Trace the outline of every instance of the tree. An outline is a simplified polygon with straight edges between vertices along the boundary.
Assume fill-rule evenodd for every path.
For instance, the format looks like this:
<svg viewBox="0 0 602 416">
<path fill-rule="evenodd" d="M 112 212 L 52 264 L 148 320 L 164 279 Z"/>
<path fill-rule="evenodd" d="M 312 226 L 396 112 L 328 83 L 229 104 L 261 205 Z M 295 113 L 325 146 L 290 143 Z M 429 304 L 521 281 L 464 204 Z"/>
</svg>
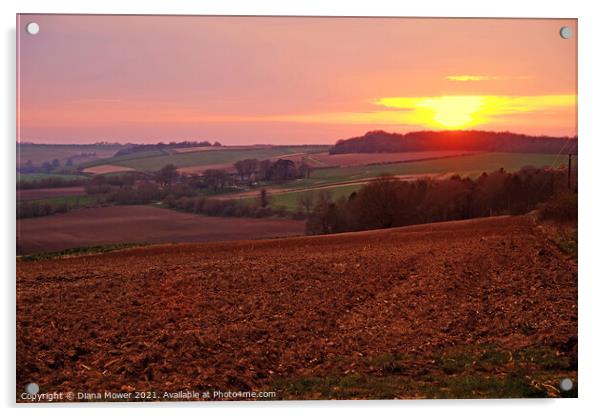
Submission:
<svg viewBox="0 0 602 416">
<path fill-rule="evenodd" d="M 311 168 L 308 164 L 303 161 L 298 168 L 299 174 L 302 178 L 309 178 L 311 173 Z"/>
<path fill-rule="evenodd" d="M 264 189 L 263 188 L 260 192 L 260 204 L 262 208 L 266 208 L 269 204 L 268 195 L 266 190 Z"/>
<path fill-rule="evenodd" d="M 298 173 L 295 164 L 292 160 L 284 159 L 280 159 L 272 165 L 269 171 L 269 176 L 268 180 L 279 182 L 294 179 L 298 177 Z"/>
<path fill-rule="evenodd" d="M 227 172 L 223 170 L 219 169 L 209 169 L 204 171 L 202 177 L 204 182 L 216 192 L 219 190 L 223 190 L 224 186 L 228 183 L 230 178 Z"/>
<path fill-rule="evenodd" d="M 358 220 L 362 227 L 367 229 L 374 228 L 388 228 L 394 226 L 399 221 L 395 221 L 402 215 L 403 207 L 400 198 L 399 188 L 401 187 L 401 181 L 394 177 L 384 175 L 375 179 L 359 190 L 356 200 L 356 205 L 358 208 Z"/>
<path fill-rule="evenodd" d="M 179 175 L 176 167 L 172 164 L 168 164 L 159 170 L 155 175 L 156 180 L 162 187 L 171 188 L 172 183 L 177 179 Z"/>
<path fill-rule="evenodd" d="M 244 171 L 247 176 L 247 177 L 250 181 L 252 175 L 256 173 L 259 162 L 257 159 L 247 159 L 243 161 L 244 167 Z"/>
<path fill-rule="evenodd" d="M 52 166 L 53 168 L 57 168 L 60 167 L 60 161 L 57 159 L 53 159 L 52 162 Z"/>
<path fill-rule="evenodd" d="M 259 180 L 263 181 L 267 181 L 270 180 L 270 170 L 272 165 L 271 160 L 267 159 L 259 162 L 258 171 Z"/>
<path fill-rule="evenodd" d="M 246 159 L 235 162 L 234 166 L 242 181 L 246 178 L 250 180 L 252 175 L 256 172 L 259 162 L 257 159 Z"/>
<path fill-rule="evenodd" d="M 316 198 L 315 197 L 315 193 L 312 191 L 307 191 L 309 192 L 304 192 L 299 199 L 299 207 L 300 207 L 302 211 L 304 211 L 306 215 L 310 214 L 314 207 Z"/>
<path fill-rule="evenodd" d="M 105 193 L 109 191 L 109 187 L 107 184 L 106 176 L 102 175 L 95 175 L 85 186 L 86 192 L 89 194 L 96 194 Z"/>
</svg>

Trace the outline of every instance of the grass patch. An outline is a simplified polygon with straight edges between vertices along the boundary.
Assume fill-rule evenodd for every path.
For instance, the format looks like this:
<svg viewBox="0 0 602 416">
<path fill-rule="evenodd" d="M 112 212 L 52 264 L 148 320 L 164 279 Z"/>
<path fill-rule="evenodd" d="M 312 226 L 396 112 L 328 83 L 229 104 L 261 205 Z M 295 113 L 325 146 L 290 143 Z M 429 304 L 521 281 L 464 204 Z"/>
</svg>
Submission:
<svg viewBox="0 0 602 416">
<path fill-rule="evenodd" d="M 130 248 L 139 247 L 149 245 L 142 243 L 121 243 L 119 244 L 104 245 L 98 246 L 82 247 L 67 249 L 55 252 L 48 252 L 21 256 L 17 256 L 17 261 L 36 261 L 69 257 L 73 257 L 86 255 L 103 253 Z"/>
<path fill-rule="evenodd" d="M 373 399 L 377 400 L 407 398 L 444 399 L 507 398 L 537 398 L 554 397 L 545 389 L 530 381 L 526 374 L 517 371 L 504 375 L 475 374 L 456 376 L 445 375 L 432 378 L 427 376 L 418 377 L 387 375 L 381 376 L 356 374 L 324 377 L 303 377 L 277 380 L 270 385 L 269 389 L 277 392 L 278 399 L 283 400 L 314 399 Z M 565 393 L 565 397 L 575 397 L 576 389 Z"/>
<path fill-rule="evenodd" d="M 83 163 L 79 165 L 82 168 L 87 168 L 102 165 L 108 164 L 113 165 L 126 166 L 120 163 L 125 163 L 129 161 L 133 161 L 141 159 L 154 158 L 168 155 L 168 152 L 160 149 L 154 149 L 156 150 L 151 150 L 136 152 L 128 154 L 102 159 L 92 161 Z M 161 168 L 164 166 L 159 166 L 157 170 Z"/>
<path fill-rule="evenodd" d="M 370 179 L 384 174 L 399 175 L 416 175 L 438 173 L 457 173 L 463 176 L 477 177 L 483 172 L 489 172 L 503 168 L 509 172 L 514 172 L 525 166 L 541 167 L 546 166 L 552 166 L 556 160 L 555 155 L 551 154 L 500 153 L 492 152 L 424 161 L 396 163 L 378 165 L 358 166 L 353 166 L 341 168 L 331 168 L 317 169 L 313 171 L 310 178 L 281 185 L 283 187 L 294 188 L 309 187 L 353 180 Z"/>
<path fill-rule="evenodd" d="M 484 351 L 480 354 L 476 362 L 481 365 L 492 366 L 500 366 L 505 364 L 509 362 L 513 356 L 512 356 L 511 352 L 498 349 L 495 345 L 489 345 L 491 346 L 486 346 Z"/>
<path fill-rule="evenodd" d="M 406 355 L 389 353 L 386 353 L 371 357 L 367 357 L 365 361 L 368 365 L 373 367 L 382 374 L 402 374 L 408 371 L 408 367 L 407 363 L 412 360 L 412 357 Z"/>
<path fill-rule="evenodd" d="M 283 207 L 290 212 L 296 212 L 299 208 L 299 202 L 302 196 L 312 191 L 317 199 L 318 193 L 325 192 L 329 193 L 333 201 L 335 201 L 342 196 L 347 198 L 351 193 L 360 189 L 362 185 L 344 185 L 334 187 L 322 189 L 316 189 L 299 191 L 282 193 L 270 194 L 268 188 L 269 205 L 274 208 Z M 248 203 L 259 203 L 259 196 L 242 198 L 241 201 Z M 258 196 L 260 191 L 258 191 Z"/>
<path fill-rule="evenodd" d="M 77 165 L 92 158 L 100 159 L 101 158 L 108 158 L 112 156 L 124 146 L 116 144 L 107 144 L 103 145 L 97 144 L 45 144 L 23 143 L 17 143 L 17 159 L 24 165 L 29 159 L 36 165 L 40 165 L 44 162 L 50 162 L 56 158 L 61 162 L 61 166 L 64 166 L 67 159 L 72 158 L 74 165 Z M 81 156 L 84 154 L 93 154 L 96 156 Z"/>
<path fill-rule="evenodd" d="M 464 351 L 460 351 L 447 355 L 436 358 L 436 365 L 440 367 L 445 374 L 453 374 L 465 371 L 475 364 L 476 364 L 476 356 L 472 352 Z"/>
<path fill-rule="evenodd" d="M 21 204 L 26 202 L 42 204 L 48 204 L 52 206 L 57 206 L 61 204 L 67 204 L 72 206 L 83 207 L 88 207 L 96 205 L 98 202 L 98 198 L 94 196 L 90 195 L 66 195 L 60 196 L 47 198 L 35 199 L 23 201 L 20 201 Z"/>
<path fill-rule="evenodd" d="M 251 158 L 260 159 L 264 159 L 276 157 L 294 153 L 317 153 L 325 151 L 329 146 L 308 145 L 306 146 L 276 146 L 264 148 L 256 148 L 227 150 L 229 149 L 207 151 L 189 152 L 169 154 L 143 154 L 151 152 L 142 152 L 129 155 L 102 160 L 102 163 L 87 164 L 86 166 L 91 166 L 101 164 L 109 164 L 127 167 L 143 171 L 155 171 L 170 163 L 178 167 L 201 166 L 203 165 L 233 163 L 239 160 Z"/>
<path fill-rule="evenodd" d="M 359 398 L 382 399 L 394 399 L 398 397 L 403 388 L 403 384 L 399 378 L 395 377 L 382 377 L 364 376 L 357 374 L 346 375 L 327 377 L 305 377 L 279 380 L 270 385 L 270 390 L 277 392 L 278 398 L 282 400 L 301 399 L 354 399 Z"/>
<path fill-rule="evenodd" d="M 324 377 L 295 377 L 274 380 L 270 385 L 270 389 L 278 392 L 278 399 L 384 399 L 407 398 L 512 398 L 577 397 L 576 381 L 571 391 L 564 392 L 559 389 L 560 379 L 575 376 L 568 357 L 547 346 L 535 346 L 512 351 L 494 344 L 473 346 L 455 347 L 451 350 L 444 350 L 430 356 L 396 353 L 386 353 L 364 358 L 364 366 L 357 366 L 355 374 L 340 374 L 346 367 L 344 358 L 337 358 L 337 372 Z"/>
<path fill-rule="evenodd" d="M 578 234 L 577 230 L 570 232 L 560 233 L 554 240 L 558 247 L 576 261 L 577 261 L 578 257 Z"/>
<path fill-rule="evenodd" d="M 28 182 L 37 181 L 45 179 L 60 179 L 71 180 L 76 179 L 78 180 L 87 178 L 87 176 L 83 175 L 70 174 L 52 173 L 17 173 L 17 182 Z"/>
<path fill-rule="evenodd" d="M 569 357 L 562 355 L 558 355 L 554 349 L 546 347 L 528 347 L 517 352 L 517 359 L 521 362 L 527 364 L 532 364 L 544 370 L 553 371 L 567 371 L 572 369 L 571 363 Z"/>
<path fill-rule="evenodd" d="M 541 398 L 550 397 L 547 391 L 536 387 L 529 380 L 521 371 L 511 373 L 504 376 L 492 376 L 480 374 L 456 377 L 452 377 L 442 380 L 441 387 L 434 397 L 439 398 Z"/>
</svg>

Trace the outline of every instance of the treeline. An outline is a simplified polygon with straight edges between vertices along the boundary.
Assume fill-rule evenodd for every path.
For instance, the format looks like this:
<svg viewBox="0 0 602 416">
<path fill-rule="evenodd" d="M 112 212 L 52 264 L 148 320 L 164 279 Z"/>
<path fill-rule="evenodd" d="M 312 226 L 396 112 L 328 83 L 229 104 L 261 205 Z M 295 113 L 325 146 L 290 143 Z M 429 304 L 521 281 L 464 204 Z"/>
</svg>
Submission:
<svg viewBox="0 0 602 416">
<path fill-rule="evenodd" d="M 284 182 L 284 181 L 309 177 L 311 170 L 310 166 L 304 162 L 296 163 L 292 160 L 288 159 L 279 159 L 274 162 L 270 160 L 246 159 L 234 162 L 234 167 L 241 181 L 250 180 L 272 182 Z"/>
<path fill-rule="evenodd" d="M 22 201 L 18 202 L 16 210 L 16 219 L 22 219 L 36 217 L 46 216 L 60 213 L 64 213 L 76 208 L 83 207 L 78 198 L 73 201 L 52 202 L 54 203 L 42 201 Z"/>
<path fill-rule="evenodd" d="M 84 158 L 97 156 L 95 152 L 83 152 L 78 155 L 74 155 L 68 158 L 62 166 L 60 159 L 54 159 L 50 161 L 45 161 L 38 165 L 34 164 L 31 160 L 27 160 L 24 164 L 18 163 L 17 172 L 24 173 L 45 173 L 56 172 L 60 170 L 64 172 L 76 172 L 77 170 L 74 164 L 74 159 L 79 157 Z"/>
<path fill-rule="evenodd" d="M 258 204 L 248 203 L 237 200 L 224 200 L 212 199 L 200 196 L 184 197 L 177 198 L 172 194 L 165 199 L 165 205 L 169 208 L 175 209 L 186 212 L 206 215 L 211 216 L 234 217 L 242 217 L 263 218 L 273 216 L 287 217 L 289 214 L 284 207 L 273 208 L 265 204 Z"/>
<path fill-rule="evenodd" d="M 160 142 L 156 144 L 129 144 L 124 148 L 115 153 L 114 157 L 119 156 L 126 155 L 139 152 L 153 150 L 161 150 L 173 148 L 207 147 L 214 146 L 221 147 L 221 143 L 217 142 L 211 143 L 208 141 L 182 141 L 178 142 L 172 141 L 173 142 L 166 143 Z"/>
<path fill-rule="evenodd" d="M 115 204 L 142 204 L 162 201 L 169 196 L 177 199 L 181 197 L 198 195 L 201 190 L 209 191 L 220 190 L 232 183 L 230 175 L 221 170 L 211 169 L 205 171 L 201 176 L 193 174 L 191 175 L 181 174 L 173 164 L 168 164 L 155 173 L 130 172 L 117 175 L 95 175 L 85 186 L 86 194 L 101 197 L 103 201 Z"/>
<path fill-rule="evenodd" d="M 259 218 L 273 216 L 280 216 L 284 217 L 290 214 L 283 207 L 273 208 L 269 206 L 268 197 L 265 191 L 260 193 L 260 204 L 235 200 L 218 200 L 199 195 L 199 190 L 213 190 L 231 183 L 231 176 L 220 170 L 207 170 L 201 176 L 180 174 L 174 165 L 167 165 L 153 174 L 129 173 L 118 175 L 106 176 L 100 175 L 96 176 L 86 184 L 87 195 L 94 196 L 99 203 L 116 204 L 116 205 L 145 204 L 153 202 L 163 202 L 166 207 L 182 211 L 213 216 L 236 217 L 250 217 Z"/>
<path fill-rule="evenodd" d="M 459 150 L 474 151 L 509 152 L 528 153 L 577 154 L 577 138 L 562 137 L 532 136 L 507 132 L 494 132 L 474 130 L 461 131 L 421 131 L 404 134 L 381 131 L 370 131 L 363 136 L 339 141 L 328 151 L 332 154 L 351 153 L 380 153 Z"/>
<path fill-rule="evenodd" d="M 168 189 L 162 186 L 152 177 L 144 174 L 136 173 L 128 173 L 119 175 L 98 175 L 93 177 L 85 186 L 86 193 L 91 196 L 94 196 L 96 200 L 100 202 L 120 205 L 133 204 L 144 204 L 159 201 L 165 198 L 168 194 Z"/>
<path fill-rule="evenodd" d="M 16 184 L 16 189 L 30 189 L 53 188 L 71 187 L 82 186 L 86 184 L 89 179 L 85 177 L 64 178 L 62 177 L 48 177 L 50 178 L 45 178 L 30 180 L 18 180 Z"/>
<path fill-rule="evenodd" d="M 566 190 L 566 171 L 539 169 L 526 167 L 515 173 L 508 173 L 503 170 L 483 174 L 475 180 L 456 175 L 446 180 L 435 180 L 425 179 L 414 181 L 402 181 L 394 177 L 384 176 L 376 179 L 348 197 L 333 201 L 326 197 L 320 198 L 310 211 L 306 226 L 308 234 L 321 234 L 395 227 L 415 224 L 467 219 L 488 216 L 510 214 L 523 214 L 530 211 L 559 194 L 566 192 L 564 216 L 576 219 L 577 196 L 575 192 Z"/>
</svg>

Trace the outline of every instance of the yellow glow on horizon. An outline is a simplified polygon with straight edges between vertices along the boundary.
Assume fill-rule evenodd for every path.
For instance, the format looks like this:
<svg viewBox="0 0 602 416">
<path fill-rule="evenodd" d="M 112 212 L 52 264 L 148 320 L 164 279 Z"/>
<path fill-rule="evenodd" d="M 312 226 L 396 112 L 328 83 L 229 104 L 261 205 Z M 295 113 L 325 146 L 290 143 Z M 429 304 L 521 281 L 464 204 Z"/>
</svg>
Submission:
<svg viewBox="0 0 602 416">
<path fill-rule="evenodd" d="M 108 119 L 117 124 L 144 125 L 151 119 L 157 124 L 172 125 L 194 124 L 287 123 L 345 125 L 361 125 L 365 128 L 383 128 L 390 125 L 393 130 L 443 129 L 456 130 L 471 128 L 489 128 L 528 131 L 539 130 L 541 126 L 553 126 L 557 128 L 576 123 L 577 96 L 573 94 L 560 95 L 543 95 L 521 96 L 499 95 L 454 95 L 403 97 L 385 97 L 365 102 L 364 106 L 352 111 L 330 111 L 294 113 L 216 113 L 199 111 L 190 106 L 166 105 L 152 105 L 145 101 L 110 102 L 106 100 L 97 100 L 68 106 L 34 109 L 20 116 L 30 125 L 45 128 L 68 125 L 87 126 L 105 125 Z"/>
<path fill-rule="evenodd" d="M 486 123 L 493 118 L 511 114 L 535 112 L 563 107 L 576 107 L 576 95 L 515 96 L 463 95 L 457 96 L 419 97 L 388 97 L 377 100 L 375 104 L 389 108 L 405 110 L 401 116 L 404 121 L 428 127 L 440 127 L 451 130 L 462 129 Z"/>
</svg>

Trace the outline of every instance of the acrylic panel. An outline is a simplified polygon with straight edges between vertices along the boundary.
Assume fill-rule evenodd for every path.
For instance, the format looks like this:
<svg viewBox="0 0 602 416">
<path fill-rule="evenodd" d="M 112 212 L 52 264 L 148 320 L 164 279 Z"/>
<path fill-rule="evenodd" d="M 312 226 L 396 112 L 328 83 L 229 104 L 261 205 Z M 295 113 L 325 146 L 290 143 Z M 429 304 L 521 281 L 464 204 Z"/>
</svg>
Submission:
<svg viewBox="0 0 602 416">
<path fill-rule="evenodd" d="M 17 144 L 16 389 L 18 402 L 161 401 L 577 397 L 577 19 L 516 19 L 77 15 L 17 15 Z"/>
</svg>

